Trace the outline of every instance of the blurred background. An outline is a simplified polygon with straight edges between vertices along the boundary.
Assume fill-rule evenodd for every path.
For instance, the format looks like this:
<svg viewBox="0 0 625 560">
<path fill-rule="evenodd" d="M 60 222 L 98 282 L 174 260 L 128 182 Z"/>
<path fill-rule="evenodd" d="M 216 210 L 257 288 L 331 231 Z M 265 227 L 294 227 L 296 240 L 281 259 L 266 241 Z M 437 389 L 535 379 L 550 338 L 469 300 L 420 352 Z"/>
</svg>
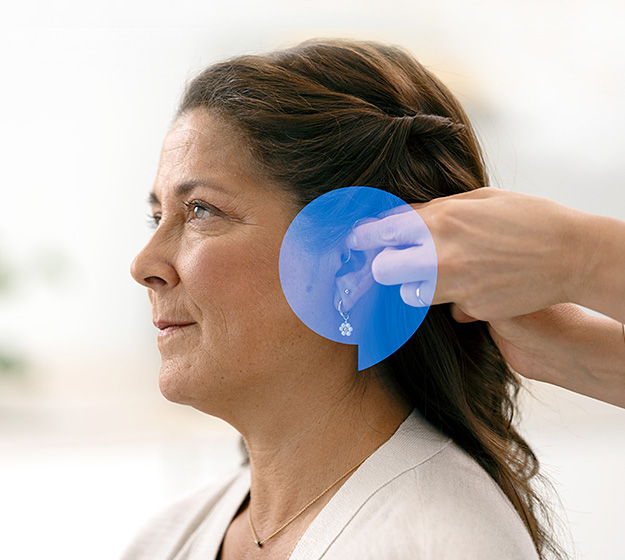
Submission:
<svg viewBox="0 0 625 560">
<path fill-rule="evenodd" d="M 625 219 L 623 138 L 625 86 L 625 4 L 603 0 L 452 1 L 276 0 L 234 2 L 139 0 L 29 2 L 3 3 L 0 21 L 0 151 L 2 162 L 0 190 L 0 558 L 114 559 L 150 515 L 175 497 L 210 483 L 238 465 L 237 435 L 224 423 L 162 399 L 156 384 L 159 359 L 146 291 L 130 279 L 129 263 L 148 238 L 146 196 L 154 180 L 160 148 L 185 82 L 209 63 L 238 54 L 275 49 L 315 36 L 357 37 L 401 44 L 442 79 L 462 101 L 481 135 L 494 184 L 515 191 L 544 196 L 588 212 Z M 570 533 L 569 551 L 574 559 L 622 559 L 625 488 L 625 411 L 557 388 L 527 382 L 521 428 L 559 491 L 561 516 Z"/>
</svg>

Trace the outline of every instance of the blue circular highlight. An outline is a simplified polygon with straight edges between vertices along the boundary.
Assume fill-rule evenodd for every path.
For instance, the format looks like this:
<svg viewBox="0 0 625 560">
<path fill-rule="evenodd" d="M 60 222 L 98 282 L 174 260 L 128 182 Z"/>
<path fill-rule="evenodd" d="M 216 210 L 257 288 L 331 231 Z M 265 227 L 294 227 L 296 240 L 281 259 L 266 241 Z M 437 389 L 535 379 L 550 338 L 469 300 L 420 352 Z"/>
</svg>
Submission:
<svg viewBox="0 0 625 560">
<path fill-rule="evenodd" d="M 335 189 L 313 200 L 300 211 L 289 226 L 282 242 L 279 260 L 279 274 L 284 295 L 293 311 L 303 323 L 318 334 L 332 341 L 358 346 L 358 369 L 363 370 L 380 362 L 397 350 L 414 334 L 427 314 L 431 301 L 426 299 L 426 306 L 414 307 L 405 303 L 400 296 L 400 285 L 383 285 L 374 280 L 371 270 L 372 261 L 385 247 L 361 251 L 349 250 L 344 242 L 355 223 L 381 219 L 380 213 L 410 212 L 419 228 L 427 233 L 425 243 L 435 253 L 433 241 L 420 215 L 401 199 L 381 189 L 360 186 Z M 436 286 L 437 266 L 416 266 L 412 265 L 410 281 L 419 282 L 426 281 Z M 410 246 L 400 246 L 393 249 L 402 250 Z"/>
</svg>

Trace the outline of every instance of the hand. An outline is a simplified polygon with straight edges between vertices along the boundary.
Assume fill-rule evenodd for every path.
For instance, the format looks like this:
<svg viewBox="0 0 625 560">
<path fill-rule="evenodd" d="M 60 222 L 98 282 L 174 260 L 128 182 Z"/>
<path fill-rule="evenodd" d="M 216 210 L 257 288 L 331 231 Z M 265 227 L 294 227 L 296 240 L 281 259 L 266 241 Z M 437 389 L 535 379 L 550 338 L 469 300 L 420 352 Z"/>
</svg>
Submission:
<svg viewBox="0 0 625 560">
<path fill-rule="evenodd" d="M 625 380 L 624 349 L 621 323 L 610 318 L 590 316 L 573 303 L 562 303 L 527 315 L 494 321 L 487 326 L 491 336 L 499 348 L 504 358 L 514 371 L 528 378 L 550 383 L 617 406 L 625 408 Z"/>
<path fill-rule="evenodd" d="M 583 374 L 575 342 L 575 331 L 589 316 L 575 304 L 567 303 L 560 303 L 545 309 L 521 316 L 491 321 L 488 326 L 491 336 L 508 364 L 518 373 L 528 378 L 553 383 L 561 380 L 563 384 L 571 384 L 574 378 Z M 585 350 L 592 352 L 590 348 Z"/>
<path fill-rule="evenodd" d="M 577 226 L 582 213 L 545 198 L 517 193 L 489 187 L 437 199 L 421 204 L 412 204 L 427 226 L 435 244 L 438 275 L 434 294 L 432 285 L 423 285 L 421 291 L 435 304 L 454 302 L 452 313 L 457 320 L 468 317 L 489 321 L 528 314 L 558 303 L 569 301 L 568 293 L 573 291 L 588 252 Z M 424 279 L 423 272 L 436 265 L 420 245 L 428 235 L 403 213 L 388 213 L 381 219 L 356 227 L 346 241 L 348 247 L 358 251 L 385 247 L 372 261 L 373 278 L 381 284 L 402 284 L 402 297 L 412 292 L 408 289 Z M 410 245 L 407 249 L 396 247 Z"/>
</svg>

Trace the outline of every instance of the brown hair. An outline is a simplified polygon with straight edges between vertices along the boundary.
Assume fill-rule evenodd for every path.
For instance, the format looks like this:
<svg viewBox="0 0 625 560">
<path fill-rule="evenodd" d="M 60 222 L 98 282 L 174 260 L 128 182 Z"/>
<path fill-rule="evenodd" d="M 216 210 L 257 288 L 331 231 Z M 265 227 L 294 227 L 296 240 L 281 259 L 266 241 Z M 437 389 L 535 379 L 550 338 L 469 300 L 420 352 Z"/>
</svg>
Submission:
<svg viewBox="0 0 625 560">
<path fill-rule="evenodd" d="M 271 179 L 284 186 L 301 207 L 324 193 L 340 187 L 363 185 L 384 189 L 411 204 L 487 186 L 488 182 L 478 141 L 464 111 L 447 88 L 408 53 L 399 48 L 370 42 L 325 39 L 308 41 L 293 48 L 258 56 L 242 56 L 208 67 L 188 85 L 177 115 L 198 108 L 206 108 L 236 124 L 248 136 L 253 153 Z M 549 510 L 534 489 L 533 482 L 540 478 L 538 459 L 513 425 L 519 381 L 506 363 L 483 322 L 460 324 L 452 320 L 448 305 L 432 306 L 419 329 L 400 349 L 383 361 L 380 369 L 425 418 L 470 454 L 489 474 L 505 493 L 528 529 L 541 559 L 565 556 L 546 528 Z"/>
</svg>

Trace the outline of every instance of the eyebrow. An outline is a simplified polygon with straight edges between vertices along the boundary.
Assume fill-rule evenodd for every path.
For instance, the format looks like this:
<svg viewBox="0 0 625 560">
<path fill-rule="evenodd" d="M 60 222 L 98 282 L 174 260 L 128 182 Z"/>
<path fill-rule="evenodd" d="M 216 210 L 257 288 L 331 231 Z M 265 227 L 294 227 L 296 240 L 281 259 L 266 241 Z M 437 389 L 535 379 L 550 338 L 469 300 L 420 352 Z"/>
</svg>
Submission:
<svg viewBox="0 0 625 560">
<path fill-rule="evenodd" d="M 179 198 L 183 197 L 196 187 L 204 187 L 224 193 L 228 192 L 222 187 L 214 183 L 201 180 L 189 180 L 178 184 L 174 188 L 174 195 Z M 148 196 L 147 202 L 151 205 L 160 205 L 160 201 L 154 191 L 151 191 Z"/>
</svg>

